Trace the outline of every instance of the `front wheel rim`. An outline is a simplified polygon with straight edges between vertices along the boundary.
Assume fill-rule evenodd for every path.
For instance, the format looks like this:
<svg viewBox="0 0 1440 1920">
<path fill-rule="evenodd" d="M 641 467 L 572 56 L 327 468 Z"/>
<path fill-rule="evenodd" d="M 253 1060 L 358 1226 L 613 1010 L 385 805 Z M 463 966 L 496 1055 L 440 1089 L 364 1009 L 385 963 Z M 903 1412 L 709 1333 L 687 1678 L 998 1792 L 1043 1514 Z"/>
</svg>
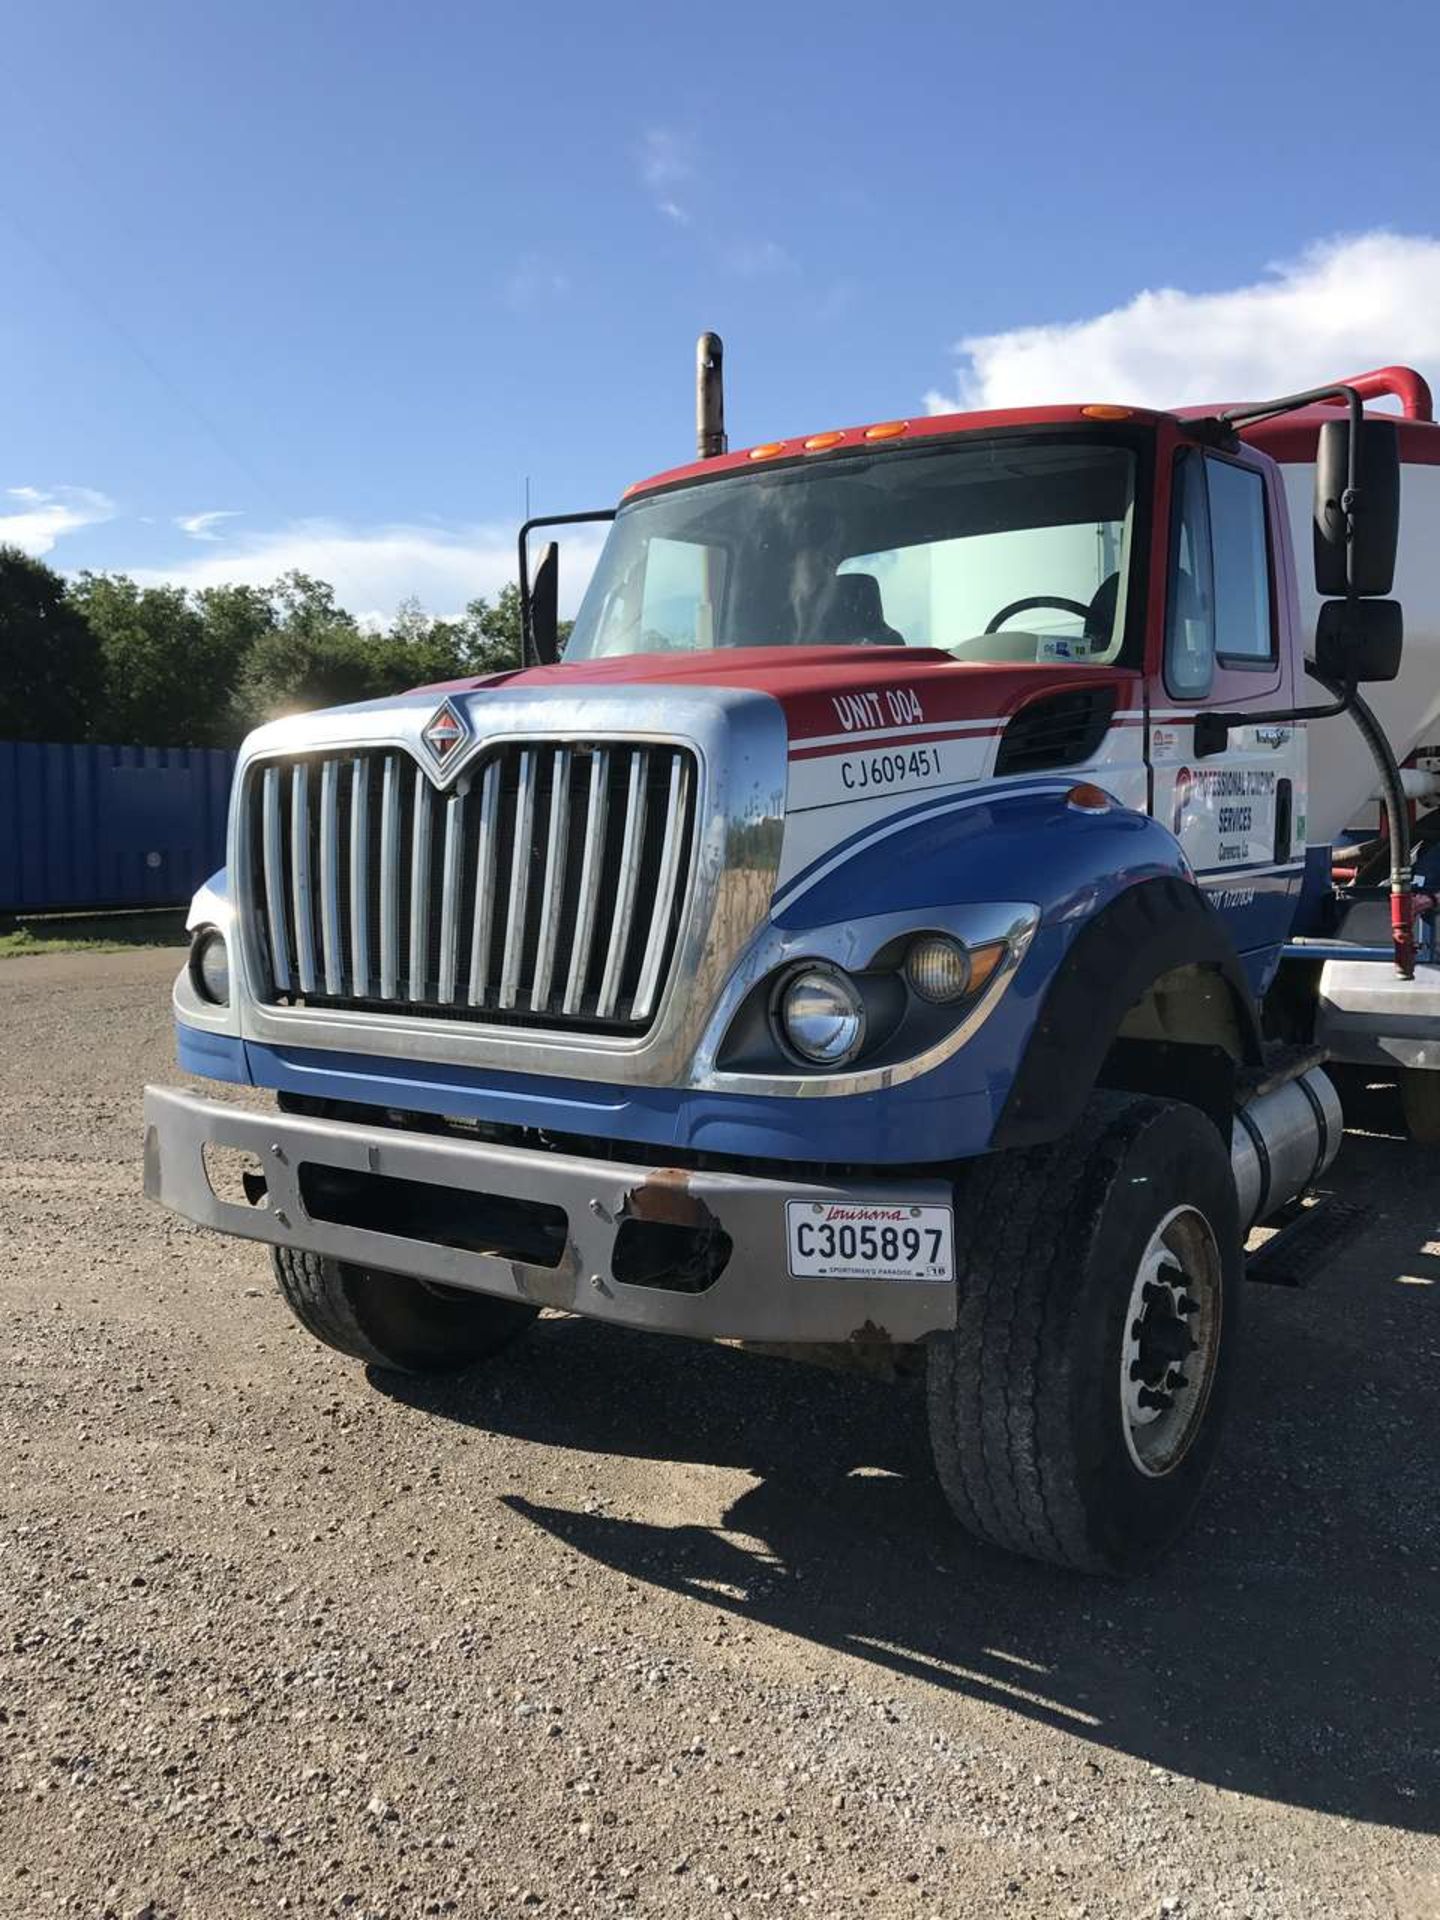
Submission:
<svg viewBox="0 0 1440 1920">
<path fill-rule="evenodd" d="M 1120 1368 L 1122 1428 L 1131 1463 L 1147 1478 L 1159 1478 L 1174 1471 L 1188 1454 L 1204 1422 L 1218 1359 L 1222 1314 L 1222 1265 L 1216 1237 L 1206 1217 L 1192 1205 L 1174 1208 L 1154 1229 L 1136 1269 L 1124 1322 Z"/>
</svg>

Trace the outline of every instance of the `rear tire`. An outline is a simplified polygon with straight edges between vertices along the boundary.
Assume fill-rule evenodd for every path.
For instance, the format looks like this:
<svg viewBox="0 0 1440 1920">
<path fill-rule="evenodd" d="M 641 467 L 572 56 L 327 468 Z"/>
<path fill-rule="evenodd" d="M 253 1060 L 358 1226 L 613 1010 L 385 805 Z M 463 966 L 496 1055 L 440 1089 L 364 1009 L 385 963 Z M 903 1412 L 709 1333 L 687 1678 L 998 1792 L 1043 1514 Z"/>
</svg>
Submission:
<svg viewBox="0 0 1440 1920">
<path fill-rule="evenodd" d="M 979 1161 L 958 1194 L 960 1297 L 956 1329 L 927 1347 L 929 1421 L 935 1462 L 950 1505 L 969 1532 L 1008 1551 L 1080 1571 L 1127 1575 L 1157 1556 L 1183 1528 L 1197 1501 L 1216 1448 L 1234 1352 L 1243 1267 L 1236 1198 L 1227 1151 L 1214 1124 L 1196 1108 L 1155 1098 L 1101 1093 L 1092 1099 L 1078 1127 L 1059 1143 Z"/>
<path fill-rule="evenodd" d="M 461 1371 L 507 1346 L 538 1316 L 538 1310 L 524 1303 L 453 1289 L 291 1248 L 272 1248 L 272 1260 L 280 1293 L 301 1325 L 324 1345 L 374 1366 L 410 1374 L 442 1374 Z"/>
<path fill-rule="evenodd" d="M 1427 1149 L 1440 1149 L 1440 1071 L 1414 1068 L 1408 1068 L 1401 1071 L 1400 1088 L 1403 1113 L 1407 1130 L 1414 1144 Z"/>
</svg>

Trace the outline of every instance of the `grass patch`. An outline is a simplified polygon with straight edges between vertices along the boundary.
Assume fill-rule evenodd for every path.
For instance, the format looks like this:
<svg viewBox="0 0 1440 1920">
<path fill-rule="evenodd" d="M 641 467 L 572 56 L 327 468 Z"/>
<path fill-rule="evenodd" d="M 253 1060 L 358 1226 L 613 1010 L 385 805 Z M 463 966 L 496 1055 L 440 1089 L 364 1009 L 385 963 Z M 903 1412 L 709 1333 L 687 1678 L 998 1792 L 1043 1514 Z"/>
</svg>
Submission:
<svg viewBox="0 0 1440 1920">
<path fill-rule="evenodd" d="M 153 910 L 141 912 L 89 915 L 0 916 L 0 958 L 71 952 L 118 952 L 147 947 L 183 947 L 187 941 L 182 910 Z"/>
</svg>

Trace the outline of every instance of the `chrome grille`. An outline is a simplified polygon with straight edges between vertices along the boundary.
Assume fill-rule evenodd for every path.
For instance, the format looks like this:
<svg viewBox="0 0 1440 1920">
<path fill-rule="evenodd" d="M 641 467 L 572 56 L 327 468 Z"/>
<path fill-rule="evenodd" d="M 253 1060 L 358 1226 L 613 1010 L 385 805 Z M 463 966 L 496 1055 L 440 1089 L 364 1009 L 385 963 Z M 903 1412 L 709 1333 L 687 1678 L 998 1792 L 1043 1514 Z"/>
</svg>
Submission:
<svg viewBox="0 0 1440 1920">
<path fill-rule="evenodd" d="M 261 997 L 273 1004 L 374 1010 L 522 1025 L 638 1032 L 648 1029 L 662 1001 L 689 893 L 696 827 L 697 762 L 688 748 L 615 741 L 595 744 L 512 742 L 489 751 L 447 792 L 438 792 L 418 764 L 398 748 L 299 757 L 252 767 L 247 784 L 248 910 L 262 972 Z"/>
</svg>

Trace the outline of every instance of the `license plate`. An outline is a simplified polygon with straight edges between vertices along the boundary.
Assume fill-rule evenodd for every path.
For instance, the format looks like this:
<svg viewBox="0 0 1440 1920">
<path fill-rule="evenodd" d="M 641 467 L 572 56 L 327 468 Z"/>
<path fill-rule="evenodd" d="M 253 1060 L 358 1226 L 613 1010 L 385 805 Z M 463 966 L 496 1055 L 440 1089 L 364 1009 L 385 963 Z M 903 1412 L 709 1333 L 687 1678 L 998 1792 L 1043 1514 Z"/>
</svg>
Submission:
<svg viewBox="0 0 1440 1920">
<path fill-rule="evenodd" d="M 954 1279 L 953 1210 L 943 1206 L 873 1206 L 793 1200 L 786 1203 L 788 1266 L 790 1276 L 807 1278 L 945 1281 Z"/>
</svg>

